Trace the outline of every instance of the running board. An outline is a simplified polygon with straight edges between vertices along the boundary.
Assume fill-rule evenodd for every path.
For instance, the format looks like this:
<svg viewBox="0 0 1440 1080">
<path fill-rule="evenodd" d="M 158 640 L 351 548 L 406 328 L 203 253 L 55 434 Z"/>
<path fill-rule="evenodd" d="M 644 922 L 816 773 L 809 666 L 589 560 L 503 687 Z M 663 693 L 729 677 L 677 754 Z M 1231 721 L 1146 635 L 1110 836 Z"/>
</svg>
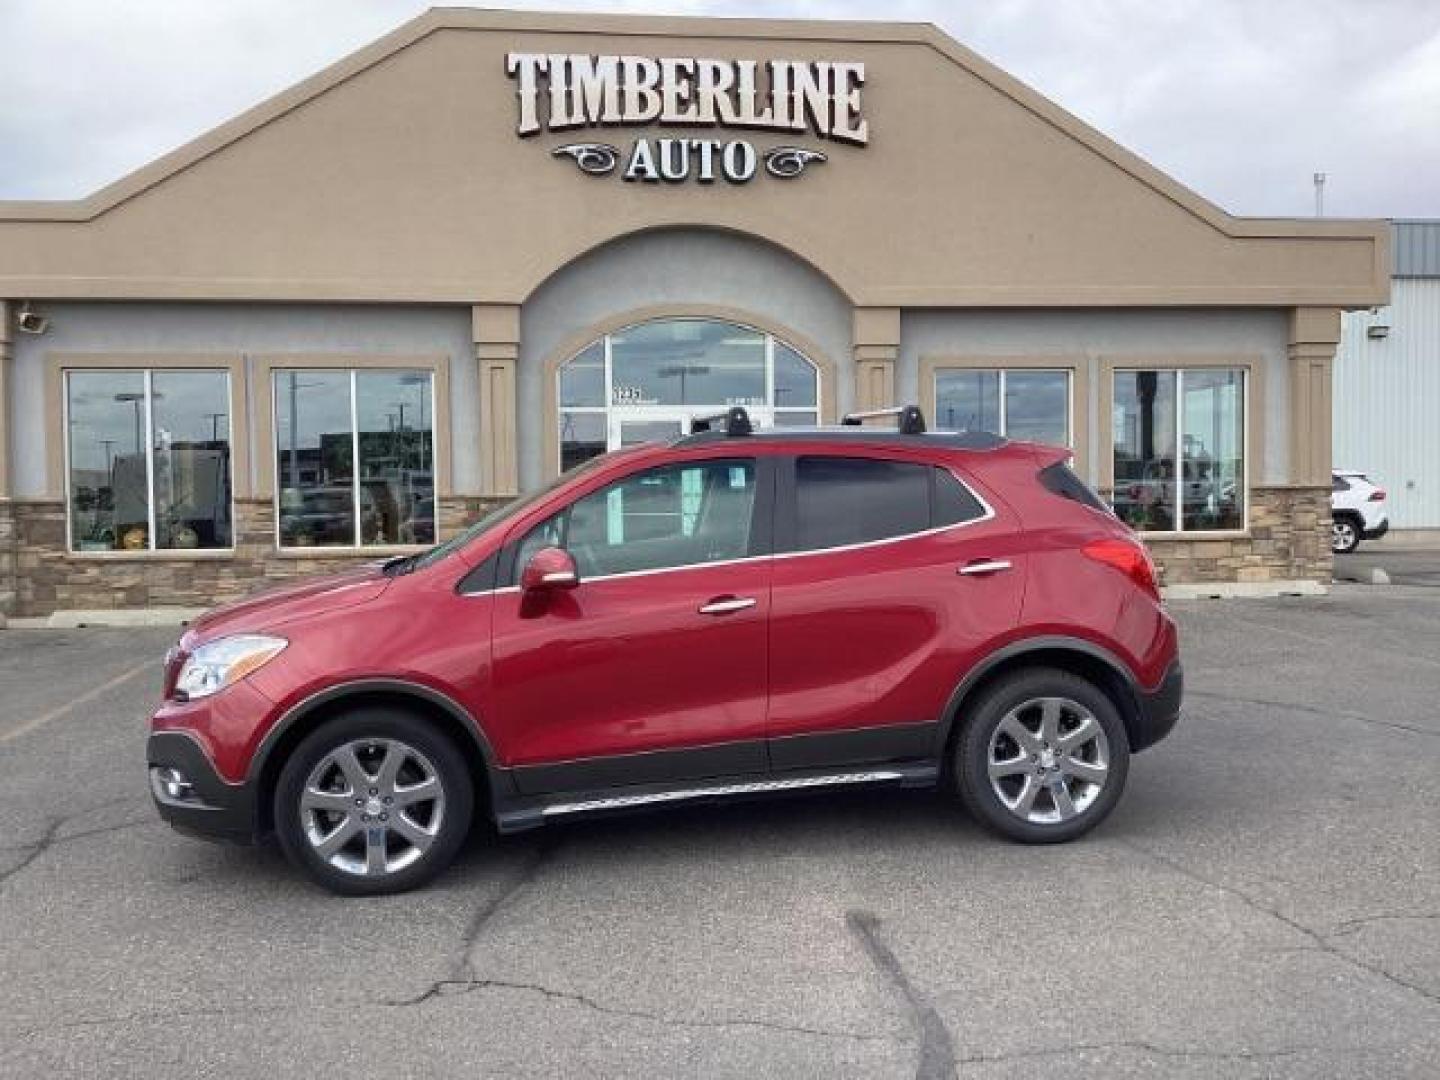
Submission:
<svg viewBox="0 0 1440 1080">
<path fill-rule="evenodd" d="M 578 793 L 540 798 L 497 808 L 496 823 L 500 832 L 509 833 L 537 827 L 553 819 L 659 806 L 667 804 L 790 793 L 837 787 L 889 784 L 905 787 L 927 787 L 936 784 L 939 774 L 938 765 L 928 762 L 904 764 L 871 769 L 838 771 L 790 776 L 772 776 L 750 780 L 740 779 L 695 783 L 674 787 L 647 787 L 640 790 L 617 788 L 608 792 Z"/>
</svg>

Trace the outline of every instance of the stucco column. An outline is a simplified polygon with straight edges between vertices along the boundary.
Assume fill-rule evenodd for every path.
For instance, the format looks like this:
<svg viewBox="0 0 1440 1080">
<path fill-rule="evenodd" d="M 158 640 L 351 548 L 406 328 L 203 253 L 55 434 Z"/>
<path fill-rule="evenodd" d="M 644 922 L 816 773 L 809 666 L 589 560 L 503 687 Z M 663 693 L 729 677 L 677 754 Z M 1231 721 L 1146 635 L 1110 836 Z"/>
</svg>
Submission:
<svg viewBox="0 0 1440 1080">
<path fill-rule="evenodd" d="M 1340 310 L 1335 308 L 1302 307 L 1291 310 L 1288 351 L 1290 384 L 1290 479 L 1292 484 L 1312 486 L 1329 485 L 1332 463 L 1332 367 L 1340 333 Z"/>
<path fill-rule="evenodd" d="M 16 591 L 16 525 L 11 497 L 13 493 L 10 445 L 13 410 L 12 401 L 12 328 L 13 306 L 6 301 L 0 299 L 0 628 L 5 628 L 7 615 L 13 610 Z"/>
<path fill-rule="evenodd" d="M 11 439 L 12 393 L 12 318 L 14 314 L 11 303 L 0 299 L 0 499 L 9 499 L 13 493 L 10 443 Z"/>
<path fill-rule="evenodd" d="M 481 493 L 486 496 L 514 498 L 518 493 L 517 397 L 516 382 L 520 336 L 520 307 L 512 304 L 476 304 L 472 309 L 472 326 L 479 385 L 479 421 Z"/>
<path fill-rule="evenodd" d="M 900 339 L 900 310 L 896 308 L 860 308 L 854 310 L 852 335 L 855 365 L 855 407 L 858 412 L 900 404 L 896 398 L 896 367 L 898 362 Z"/>
</svg>

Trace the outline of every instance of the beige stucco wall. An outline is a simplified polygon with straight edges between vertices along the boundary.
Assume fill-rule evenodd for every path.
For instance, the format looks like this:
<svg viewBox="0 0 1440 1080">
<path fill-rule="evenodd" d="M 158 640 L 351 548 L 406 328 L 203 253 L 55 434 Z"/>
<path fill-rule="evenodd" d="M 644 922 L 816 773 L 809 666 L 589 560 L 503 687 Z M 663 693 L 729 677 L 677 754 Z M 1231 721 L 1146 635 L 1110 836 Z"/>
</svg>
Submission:
<svg viewBox="0 0 1440 1080">
<path fill-rule="evenodd" d="M 1384 299 L 1387 232 L 1379 222 L 1242 220 L 1224 214 L 929 26 L 575 17 L 440 9 L 165 159 L 80 203 L 0 204 L 0 296 L 523 302 L 540 283 L 577 256 L 618 236 L 659 226 L 700 224 L 769 239 L 820 269 L 853 302 L 861 306 L 1368 305 Z M 824 146 L 831 160 L 788 182 L 763 175 L 748 185 L 636 184 L 584 175 L 550 149 L 593 131 L 517 138 L 514 84 L 505 74 L 504 56 L 511 51 L 855 60 L 866 64 L 864 109 L 872 137 L 865 148 L 805 137 L 749 133 L 759 150 L 785 141 Z M 641 130 L 599 132 L 624 146 Z"/>
</svg>

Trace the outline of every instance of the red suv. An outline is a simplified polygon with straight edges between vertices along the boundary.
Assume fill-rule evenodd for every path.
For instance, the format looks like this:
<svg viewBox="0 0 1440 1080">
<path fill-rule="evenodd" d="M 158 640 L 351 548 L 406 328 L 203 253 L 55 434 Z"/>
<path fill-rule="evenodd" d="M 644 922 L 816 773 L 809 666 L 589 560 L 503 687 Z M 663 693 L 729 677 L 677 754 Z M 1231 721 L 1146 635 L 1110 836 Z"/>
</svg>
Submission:
<svg viewBox="0 0 1440 1080">
<path fill-rule="evenodd" d="M 1067 468 L 1065 451 L 978 434 L 926 433 L 919 411 L 906 408 L 898 431 L 864 427 L 753 431 L 742 409 L 709 431 L 599 456 L 431 550 L 247 599 L 211 612 L 191 626 L 167 660 L 164 697 L 146 747 L 152 791 L 162 816 L 184 831 L 248 841 L 275 835 L 290 860 L 325 886 L 349 895 L 399 891 L 425 882 L 452 861 L 479 810 L 505 833 L 577 815 L 700 800 L 848 786 L 944 786 L 990 829 L 1025 843 L 1070 840 L 1098 824 L 1119 800 L 1132 754 L 1162 739 L 1177 722 L 1182 686 L 1175 625 L 1161 605 L 1152 565 L 1137 538 Z"/>
</svg>

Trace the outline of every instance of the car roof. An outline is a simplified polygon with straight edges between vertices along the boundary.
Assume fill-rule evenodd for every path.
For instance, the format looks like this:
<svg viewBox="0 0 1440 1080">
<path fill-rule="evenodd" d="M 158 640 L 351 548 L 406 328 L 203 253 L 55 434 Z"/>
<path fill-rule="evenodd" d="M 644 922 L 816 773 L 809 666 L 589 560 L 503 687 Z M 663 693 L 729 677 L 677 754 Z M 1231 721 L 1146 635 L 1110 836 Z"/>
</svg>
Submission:
<svg viewBox="0 0 1440 1080">
<path fill-rule="evenodd" d="M 744 445 L 745 440 L 801 444 L 828 443 L 920 449 L 938 448 L 952 450 L 990 451 L 1009 445 L 1008 439 L 993 433 L 980 431 L 929 431 L 917 434 L 908 434 L 892 429 L 851 426 L 818 426 L 764 429 L 747 435 L 730 435 L 723 431 L 706 431 L 680 437 L 667 445 L 677 449 L 734 442 L 738 446 Z"/>
</svg>

